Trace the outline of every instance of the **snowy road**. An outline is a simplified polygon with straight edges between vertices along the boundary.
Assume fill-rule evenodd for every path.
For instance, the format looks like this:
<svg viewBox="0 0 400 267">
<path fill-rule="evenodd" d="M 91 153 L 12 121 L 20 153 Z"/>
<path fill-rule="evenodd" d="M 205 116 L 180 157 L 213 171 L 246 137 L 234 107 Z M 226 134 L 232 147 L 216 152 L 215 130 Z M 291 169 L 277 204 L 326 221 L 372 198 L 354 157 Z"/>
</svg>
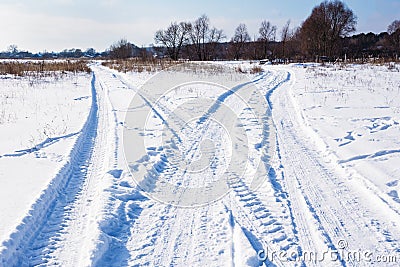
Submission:
<svg viewBox="0 0 400 267">
<path fill-rule="evenodd" d="M 337 261 L 332 264 L 363 266 L 365 264 L 383 264 L 378 262 L 381 255 L 397 257 L 400 245 L 399 240 L 400 234 L 398 226 L 400 219 L 398 210 L 389 204 L 364 183 L 360 180 L 352 178 L 338 166 L 337 161 L 330 160 L 323 156 L 325 151 L 319 151 L 317 144 L 322 142 L 316 133 L 306 126 L 302 112 L 292 96 L 296 82 L 294 74 L 289 71 L 290 81 L 277 90 L 272 97 L 274 121 L 277 128 L 280 154 L 282 165 L 282 174 L 285 178 L 285 184 L 292 203 L 296 223 L 303 251 L 320 253 L 320 260 L 322 252 L 331 250 L 342 252 L 337 254 Z M 383 263 L 386 267 L 392 263 Z M 368 256 L 360 254 L 368 252 Z"/>
<path fill-rule="evenodd" d="M 337 161 L 327 159 L 315 144 L 322 141 L 306 126 L 301 109 L 293 98 L 297 75 L 290 69 L 266 67 L 264 72 L 250 79 L 225 66 L 210 76 L 200 72 L 195 78 L 206 76 L 209 83 L 186 83 L 187 68 L 180 75 L 165 71 L 163 79 L 146 81 L 153 87 L 147 87 L 130 76 L 96 65 L 92 65 L 92 102 L 89 115 L 70 155 L 70 160 L 60 171 L 32 209 L 31 213 L 0 253 L 0 266 L 257 266 L 262 263 L 279 266 L 363 266 L 367 263 L 382 266 L 379 256 L 398 255 L 400 246 L 400 215 L 398 207 L 384 200 L 370 184 L 361 179 L 350 179 L 347 172 L 339 167 Z M 154 91 L 154 84 L 161 86 L 167 80 L 174 81 L 164 86 L 175 89 L 166 93 Z M 220 87 L 208 88 L 219 79 L 226 79 L 228 91 Z M 176 82 L 184 86 L 174 87 Z"/>
<path fill-rule="evenodd" d="M 290 213 L 289 207 L 281 204 L 287 202 L 276 181 L 273 170 L 270 171 L 266 156 L 269 139 L 267 127 L 263 127 L 258 121 L 252 121 L 248 106 L 243 105 L 238 113 L 243 124 L 239 127 L 246 130 L 237 134 L 244 139 L 247 132 L 254 134 L 257 141 L 264 146 L 259 153 L 254 149 L 256 155 L 264 160 L 257 170 L 257 175 L 261 177 L 271 177 L 276 184 L 263 186 L 259 191 L 252 187 L 252 176 L 246 180 L 237 176 L 235 172 L 226 172 L 229 177 L 228 192 L 222 199 L 194 207 L 178 207 L 185 199 L 185 191 L 179 191 L 174 200 L 175 205 L 165 204 L 137 192 L 149 187 L 156 192 L 159 187 L 162 193 L 165 181 L 178 181 L 178 183 L 190 183 L 199 181 L 198 175 L 179 168 L 169 150 L 174 150 L 168 142 L 162 147 L 149 146 L 148 155 L 139 153 L 131 166 L 134 175 L 139 175 L 140 168 L 146 165 L 150 167 L 144 171 L 145 181 L 138 181 L 139 187 L 131 189 L 133 196 L 127 197 L 127 202 L 119 205 L 124 205 L 124 212 L 118 215 L 120 220 L 124 221 L 124 225 L 116 233 L 112 228 L 114 224 L 107 227 L 112 237 L 118 236 L 118 245 L 109 246 L 97 264 L 103 265 L 119 266 L 124 265 L 133 266 L 142 265 L 159 266 L 204 265 L 235 266 L 258 265 L 257 251 L 269 247 L 277 251 L 283 250 L 295 253 L 299 251 L 294 234 L 293 224 L 290 217 L 284 215 Z M 238 104 L 243 99 L 250 103 L 260 103 L 263 114 L 262 119 L 264 123 L 271 123 L 266 102 L 255 87 L 251 88 L 243 86 L 236 86 L 235 93 L 224 91 L 214 97 L 216 103 L 209 103 L 205 109 L 207 116 L 215 115 L 224 124 L 224 118 L 230 119 L 228 109 L 218 116 L 222 103 Z M 183 149 L 187 155 L 195 155 L 197 150 L 201 149 L 204 139 L 210 138 L 218 142 L 219 125 L 203 122 L 204 114 L 199 116 L 195 116 L 201 123 L 193 124 L 198 130 L 188 132 L 184 130 L 178 133 L 179 139 L 186 143 L 176 145 L 187 146 L 188 150 Z M 162 134 L 155 121 L 152 129 L 143 130 L 140 125 L 124 125 L 131 136 L 137 136 L 133 142 L 137 148 L 137 141 L 143 143 L 142 132 L 147 132 L 150 139 L 149 143 L 157 143 L 157 136 Z M 162 103 L 150 105 L 152 110 L 159 120 L 159 124 L 167 123 L 162 119 L 168 116 L 167 112 L 172 112 Z M 146 115 L 149 102 L 142 97 L 142 102 L 136 103 L 127 111 L 136 114 Z M 137 91 L 122 74 L 112 75 L 115 82 Z M 215 167 L 214 172 L 218 173 L 219 166 L 224 164 L 224 157 L 215 156 L 214 161 Z M 221 145 L 215 153 L 225 155 L 227 147 L 221 141 L 216 146 Z M 231 154 L 240 154 L 247 151 L 238 145 Z M 206 183 L 216 177 L 210 173 L 199 182 Z M 242 164 L 243 157 L 234 157 L 234 164 Z M 254 79 L 259 81 L 272 74 L 266 73 Z M 234 98 L 235 94 L 240 94 L 241 98 Z M 276 80 L 271 78 L 271 87 Z M 192 194 L 193 199 L 199 196 Z"/>
</svg>

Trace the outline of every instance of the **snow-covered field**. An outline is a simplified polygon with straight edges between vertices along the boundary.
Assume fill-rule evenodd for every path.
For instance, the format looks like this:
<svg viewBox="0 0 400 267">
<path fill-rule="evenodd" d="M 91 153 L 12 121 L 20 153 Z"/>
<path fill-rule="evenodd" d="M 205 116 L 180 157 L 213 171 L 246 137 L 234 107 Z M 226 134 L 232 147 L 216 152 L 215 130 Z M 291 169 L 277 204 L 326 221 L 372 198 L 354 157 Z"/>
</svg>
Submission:
<svg viewBox="0 0 400 267">
<path fill-rule="evenodd" d="M 397 67 L 363 65 L 323 66 L 297 64 L 286 66 L 262 66 L 263 73 L 245 74 L 236 70 L 251 70 L 252 64 L 229 62 L 186 67 L 161 73 L 119 73 L 95 63 L 91 65 L 93 75 L 82 74 L 32 83 L 26 78 L 0 77 L 0 266 L 257 266 L 261 264 L 283 266 L 397 266 L 400 260 L 400 76 Z M 163 87 L 172 90 L 156 91 Z"/>
<path fill-rule="evenodd" d="M 9 76 L 0 77 L 0 179 L 1 183 L 0 206 L 0 239 L 3 244 L 2 248 L 6 245 L 13 246 L 21 238 L 20 231 L 29 231 L 26 226 L 33 227 L 24 223 L 34 223 L 35 218 L 28 216 L 29 211 L 34 216 L 39 216 L 40 210 L 45 207 L 47 199 L 51 198 L 52 192 L 42 193 L 52 181 L 57 182 L 55 178 L 60 169 L 70 160 L 70 152 L 84 123 L 90 108 L 91 96 L 89 75 L 67 76 L 60 80 L 50 77 L 34 82 L 28 78 L 16 78 Z M 35 202 L 40 205 L 34 207 Z"/>
<path fill-rule="evenodd" d="M 332 155 L 331 159 L 336 161 L 345 169 L 349 171 L 349 176 L 361 177 L 370 182 L 381 191 L 400 204 L 398 180 L 400 176 L 400 125 L 400 74 L 398 69 L 390 69 L 386 66 L 367 66 L 352 66 L 345 68 L 336 67 L 322 68 L 310 68 L 296 75 L 297 81 L 296 90 L 292 94 L 299 108 L 305 124 L 317 134 L 323 142 L 320 148 L 325 152 L 324 156 Z"/>
<path fill-rule="evenodd" d="M 396 151 L 399 147 L 398 138 L 400 131 L 398 123 L 399 91 L 399 76 L 397 70 L 391 70 L 386 67 L 371 66 L 323 67 L 306 67 L 295 65 L 283 70 L 288 72 L 288 82 L 280 87 L 271 95 L 272 113 L 277 131 L 282 164 L 282 174 L 292 205 L 301 248 L 307 253 L 318 252 L 318 257 L 323 257 L 325 266 L 327 256 L 321 256 L 323 251 L 340 251 L 335 264 L 348 265 L 368 265 L 389 266 L 398 264 L 399 250 L 399 204 L 395 193 L 398 176 L 400 155 Z M 323 264 L 317 261 L 317 265 Z"/>
</svg>

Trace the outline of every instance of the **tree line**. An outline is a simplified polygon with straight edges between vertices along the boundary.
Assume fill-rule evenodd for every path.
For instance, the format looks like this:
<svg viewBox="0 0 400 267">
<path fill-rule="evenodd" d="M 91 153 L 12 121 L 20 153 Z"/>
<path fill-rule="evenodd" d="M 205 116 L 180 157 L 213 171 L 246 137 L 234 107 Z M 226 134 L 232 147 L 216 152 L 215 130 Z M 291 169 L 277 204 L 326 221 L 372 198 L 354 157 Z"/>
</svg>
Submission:
<svg viewBox="0 0 400 267">
<path fill-rule="evenodd" d="M 311 13 L 299 27 L 291 28 L 290 20 L 278 31 L 277 27 L 267 20 L 261 22 L 257 36 L 253 40 L 249 35 L 246 25 L 242 23 L 237 26 L 232 37 L 228 40 L 223 31 L 212 26 L 208 17 L 204 14 L 193 22 L 173 22 L 165 29 L 158 30 L 155 34 L 154 39 L 159 52 L 175 60 L 181 59 L 200 60 L 265 59 L 286 61 L 291 60 L 297 61 L 302 60 L 325 60 L 356 59 L 372 57 L 382 57 L 397 60 L 400 53 L 400 21 L 396 20 L 388 26 L 388 31 L 380 34 L 368 33 L 349 36 L 356 31 L 357 18 L 353 11 L 344 3 L 338 0 L 332 1 L 325 1 L 314 7 Z M 277 34 L 280 34 L 280 40 L 277 42 Z"/>
</svg>

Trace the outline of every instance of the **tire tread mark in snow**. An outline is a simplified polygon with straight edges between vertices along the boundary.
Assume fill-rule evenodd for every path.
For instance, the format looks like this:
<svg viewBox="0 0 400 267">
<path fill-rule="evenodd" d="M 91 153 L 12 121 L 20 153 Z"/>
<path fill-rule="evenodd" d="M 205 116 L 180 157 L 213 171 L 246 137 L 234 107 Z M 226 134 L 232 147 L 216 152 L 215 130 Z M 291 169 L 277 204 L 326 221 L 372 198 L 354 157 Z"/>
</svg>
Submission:
<svg viewBox="0 0 400 267">
<path fill-rule="evenodd" d="M 98 115 L 98 98 L 95 87 L 96 79 L 95 73 L 93 76 L 91 85 L 92 87 L 92 108 L 89 117 L 89 125 L 82 133 L 82 142 L 80 146 L 78 157 L 72 159 L 73 172 L 69 177 L 65 187 L 60 191 L 60 195 L 57 199 L 54 210 L 48 213 L 46 222 L 42 226 L 41 230 L 36 235 L 30 246 L 34 247 L 38 244 L 41 246 L 45 245 L 44 247 L 38 250 L 32 249 L 29 256 L 29 261 L 35 262 L 34 266 L 45 258 L 44 263 L 47 263 L 46 258 L 50 258 L 52 253 L 57 247 L 57 242 L 63 242 L 63 240 L 58 237 L 63 233 L 68 221 L 73 220 L 71 217 L 75 202 L 78 200 L 79 196 L 85 189 L 85 183 L 92 168 L 91 159 L 93 155 L 93 151 L 96 137 L 99 118 Z"/>
<path fill-rule="evenodd" d="M 39 266 L 48 262 L 50 257 L 49 253 L 54 250 L 60 240 L 59 236 L 65 225 L 64 220 L 68 217 L 70 210 L 69 206 L 76 198 L 85 179 L 85 175 L 89 167 L 89 160 L 91 156 L 93 144 L 97 134 L 98 112 L 97 94 L 95 88 L 95 76 L 93 73 L 91 82 L 92 100 L 91 108 L 88 117 L 76 142 L 70 153 L 70 161 L 64 165 L 48 187 L 42 194 L 37 201 L 32 207 L 29 215 L 23 220 L 23 224 L 17 228 L 22 233 L 14 235 L 19 238 L 10 243 L 9 249 L 0 255 L 3 263 L 9 266 L 34 265 Z"/>
<path fill-rule="evenodd" d="M 157 256 L 157 261 L 160 265 L 169 264 L 174 262 L 179 258 L 172 257 L 165 247 L 170 241 L 174 246 L 178 245 L 182 237 L 171 232 L 178 222 L 176 219 L 176 208 L 167 205 L 164 210 L 159 211 L 162 205 L 150 200 L 140 203 L 142 211 L 136 220 L 129 222 L 129 228 L 126 221 L 117 222 L 123 218 L 124 214 L 121 208 L 121 214 L 115 218 L 117 224 L 126 225 L 121 228 L 121 232 L 116 232 L 112 233 L 116 238 L 123 237 L 123 241 L 115 245 L 126 251 L 131 251 L 130 256 L 126 254 L 122 255 L 125 259 L 122 263 L 126 264 L 127 257 L 134 257 L 129 259 L 129 265 L 142 264 L 151 264 L 155 262 L 147 257 L 152 254 Z M 233 212 L 235 218 L 244 230 L 252 230 L 254 235 L 262 244 L 269 245 L 263 240 L 266 238 L 272 243 L 281 244 L 285 243 L 282 248 L 287 249 L 294 244 L 293 240 L 288 237 L 278 218 L 268 213 L 273 213 L 273 210 L 269 211 L 258 197 L 255 192 L 251 192 L 247 186 L 243 181 L 236 181 L 237 189 L 234 193 L 238 196 L 233 200 L 235 209 Z M 202 122 L 218 109 L 219 105 L 234 93 L 229 91 L 216 100 L 219 102 L 211 106 L 210 111 L 201 118 L 205 118 Z M 131 234 L 137 233 L 138 231 L 147 233 L 145 240 L 136 240 Z M 152 178 L 150 182 L 155 185 L 157 181 L 157 176 L 162 175 L 162 171 L 154 173 L 147 173 Z M 150 106 L 154 109 L 161 109 L 164 113 L 169 111 L 159 106 Z M 113 76 L 118 79 L 128 88 L 133 88 L 121 79 Z M 129 246 L 137 246 L 140 244 L 138 249 L 130 249 Z M 174 167 L 166 165 L 163 169 L 169 169 Z M 244 86 L 239 84 L 235 92 Z M 265 76 L 261 76 L 258 80 L 262 80 Z M 159 248 L 161 242 L 164 247 Z M 99 261 L 99 263 L 105 263 L 105 261 Z M 111 249 L 115 249 L 112 244 Z M 110 260 L 108 263 L 114 264 Z M 188 230 L 190 227 L 184 228 Z M 243 195 L 243 190 L 246 191 Z M 128 240 L 125 239 L 129 236 Z"/>
<path fill-rule="evenodd" d="M 313 219 L 312 223 L 318 230 L 320 237 L 326 245 L 333 250 L 337 250 L 334 241 L 341 239 L 349 242 L 349 249 L 357 250 L 361 248 L 353 246 L 370 246 L 375 243 L 374 250 L 384 252 L 385 250 L 383 240 L 385 239 L 380 234 L 371 228 L 371 224 L 366 216 L 369 212 L 367 208 L 357 202 L 357 197 L 352 195 L 350 190 L 339 177 L 319 161 L 315 155 L 315 151 L 311 151 L 299 137 L 297 131 L 294 123 L 298 121 L 290 116 L 293 108 L 287 95 L 283 92 L 278 94 L 279 98 L 279 102 L 281 106 L 277 108 L 278 112 L 274 119 L 280 119 L 280 123 L 277 124 L 279 137 L 279 146 L 285 150 L 284 163 L 288 166 L 282 166 L 284 172 L 294 177 L 287 183 L 289 190 L 298 209 L 305 210 L 300 204 L 303 200 L 307 208 Z M 308 222 L 303 219 L 304 214 L 297 213 L 297 219 L 300 224 L 302 231 L 312 231 Z M 338 258 L 342 266 L 357 264 L 348 259 Z M 390 247 L 395 247 L 398 242 L 390 241 Z M 314 245 L 306 248 L 316 250 Z M 307 234 L 303 233 L 303 242 Z M 363 244 L 358 243 L 359 240 L 363 240 Z M 317 238 L 314 233 L 313 238 Z M 359 212 L 360 208 L 363 213 Z"/>
<path fill-rule="evenodd" d="M 114 73 L 111 77 L 110 73 L 99 68 L 95 67 L 93 71 L 99 75 L 99 85 L 106 95 L 110 105 L 113 115 L 114 132 L 113 135 L 114 141 L 112 145 L 114 157 L 110 163 L 113 169 L 108 172 L 112 177 L 112 186 L 106 190 L 109 194 L 109 200 L 104 209 L 104 218 L 100 221 L 99 226 L 101 233 L 100 239 L 104 242 L 99 243 L 96 250 L 94 252 L 92 266 L 122 266 L 127 265 L 130 253 L 126 247 L 126 243 L 131 236 L 131 228 L 136 219 L 139 217 L 143 209 L 142 203 L 146 202 L 147 198 L 141 194 L 137 188 L 133 188 L 126 182 L 121 183 L 121 178 L 128 174 L 123 170 L 118 168 L 119 147 L 118 122 L 116 111 L 109 97 L 110 89 L 115 87 L 115 81 L 120 84 L 121 82 Z"/>
<path fill-rule="evenodd" d="M 256 252 L 261 249 L 274 248 L 272 251 L 278 251 L 282 250 L 286 251 L 290 250 L 290 253 L 300 254 L 302 250 L 298 243 L 296 225 L 292 214 L 290 201 L 287 197 L 287 193 L 283 191 L 282 187 L 276 179 L 276 175 L 273 168 L 269 164 L 268 159 L 264 154 L 263 159 L 266 169 L 270 171 L 266 174 L 269 178 L 270 183 L 274 191 L 274 199 L 267 203 L 275 202 L 279 205 L 283 205 L 290 215 L 290 224 L 292 229 L 287 229 L 282 222 L 282 218 L 275 215 L 272 206 L 267 207 L 265 202 L 261 201 L 257 195 L 257 192 L 250 189 L 244 180 L 235 175 L 228 180 L 231 181 L 230 186 L 233 190 L 235 196 L 233 201 L 224 203 L 231 208 L 228 209 L 235 215 L 235 220 L 242 229 L 243 232 L 249 240 Z M 277 75 L 271 75 L 272 79 L 269 85 L 272 91 L 280 86 L 290 79 L 289 75 L 282 79 Z M 273 127 L 273 125 L 265 125 L 270 123 L 263 118 L 263 139 L 259 147 L 266 147 L 269 132 L 267 127 Z M 255 80 L 252 82 L 257 83 L 265 79 L 266 75 L 261 75 L 261 78 Z M 283 263 L 276 259 L 278 265 L 283 266 Z M 270 116 L 267 110 L 265 116 Z M 255 225 L 258 221 L 259 225 Z M 265 153 L 268 153 L 267 148 Z M 268 264 L 272 264 L 270 261 Z"/>
</svg>

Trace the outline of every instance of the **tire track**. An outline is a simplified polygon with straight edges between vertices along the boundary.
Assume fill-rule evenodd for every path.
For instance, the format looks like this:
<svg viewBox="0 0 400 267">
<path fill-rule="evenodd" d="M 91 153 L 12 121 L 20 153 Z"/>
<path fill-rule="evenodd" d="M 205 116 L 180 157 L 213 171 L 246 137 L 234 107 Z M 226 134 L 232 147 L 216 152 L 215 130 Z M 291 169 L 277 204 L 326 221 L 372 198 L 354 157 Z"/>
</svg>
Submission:
<svg viewBox="0 0 400 267">
<path fill-rule="evenodd" d="M 344 251 L 373 251 L 377 254 L 388 254 L 398 246 L 398 241 L 393 239 L 386 243 L 388 232 L 374 226 L 374 221 L 380 222 L 373 217 L 378 216 L 373 209 L 373 205 L 367 205 L 349 183 L 335 172 L 331 166 L 324 165 L 319 159 L 316 151 L 312 150 L 312 145 L 305 140 L 298 120 L 294 115 L 296 111 L 291 100 L 288 95 L 294 83 L 277 91 L 274 103 L 280 103 L 273 108 L 274 119 L 278 130 L 279 147 L 283 166 L 282 170 L 287 179 L 285 184 L 294 207 L 295 220 L 301 233 L 301 244 L 306 252 L 322 253 L 326 251 L 340 251 L 340 243 L 343 239 L 347 245 Z M 339 255 L 337 262 L 324 262 L 324 264 L 340 264 L 344 266 L 357 266 L 364 264 L 351 257 Z M 310 260 L 306 264 L 315 265 L 319 264 Z"/>
<path fill-rule="evenodd" d="M 277 184 L 269 185 L 271 189 L 269 197 L 262 196 L 244 180 L 232 175 L 231 180 L 232 193 L 221 202 L 193 209 L 184 209 L 159 203 L 147 198 L 131 199 L 130 205 L 134 205 L 136 211 L 135 216 L 129 218 L 127 211 L 132 209 L 127 208 L 128 202 L 117 201 L 121 206 L 113 203 L 114 210 L 104 222 L 104 230 L 107 234 L 110 243 L 97 262 L 99 265 L 106 263 L 111 266 L 124 265 L 134 266 L 145 265 L 167 266 L 172 265 L 198 265 L 206 263 L 223 266 L 234 264 L 232 226 L 234 221 L 245 234 L 251 243 L 259 243 L 266 247 L 272 246 L 278 250 L 295 251 L 299 250 L 290 216 L 286 215 L 290 212 L 284 193 L 275 188 Z M 137 165 L 146 165 L 149 170 L 140 186 L 128 190 L 142 196 L 140 192 L 143 186 L 155 189 L 163 187 L 162 181 L 169 181 L 177 175 L 177 162 L 170 162 L 169 157 L 160 157 L 163 151 L 175 151 L 165 146 L 162 150 L 156 149 L 149 151 L 148 155 L 138 160 Z M 199 127 L 190 138 L 190 145 L 186 155 L 194 155 L 199 147 L 199 141 L 209 128 L 208 118 L 214 113 L 218 111 L 220 105 L 238 91 L 246 86 L 235 87 L 235 91 L 229 91 L 218 97 L 217 104 L 212 105 L 200 119 Z M 251 121 L 243 125 L 247 132 L 255 131 L 254 134 L 265 129 L 258 121 Z M 136 90 L 122 75 L 112 75 L 111 80 L 115 80 L 112 84 L 122 84 L 126 89 Z M 267 77 L 271 85 L 281 82 L 281 78 L 276 76 L 271 73 L 267 73 L 257 78 L 259 82 Z M 171 115 L 169 109 L 164 106 L 155 105 L 151 107 L 155 113 Z M 254 102 L 260 100 L 254 98 L 255 92 L 246 92 L 249 101 Z M 268 138 L 264 136 L 258 147 L 267 146 Z M 248 116 L 245 109 L 241 114 L 245 122 Z M 184 172 L 185 180 L 190 180 L 189 173 Z M 264 170 L 264 179 L 271 176 Z M 120 255 L 120 259 L 116 260 L 115 251 Z M 255 246 L 254 257 L 258 254 Z M 269 161 L 268 157 L 264 157 L 264 161 Z M 216 254 L 215 248 L 221 248 Z M 177 197 L 182 196 L 182 191 Z M 120 230 L 111 231 L 116 228 Z"/>
<path fill-rule="evenodd" d="M 70 154 L 70 160 L 60 171 L 49 186 L 42 194 L 38 201 L 33 205 L 30 216 L 24 219 L 24 224 L 19 228 L 22 233 L 21 238 L 13 240 L 13 247 L 9 247 L 9 250 L 14 249 L 14 251 L 6 251 L 6 255 L 12 255 L 12 258 L 3 258 L 2 262 L 8 266 L 42 266 L 63 263 L 56 253 L 71 241 L 66 238 L 71 229 L 83 231 L 88 225 L 85 217 L 90 213 L 90 199 L 97 187 L 93 185 L 92 180 L 101 175 L 100 166 L 101 159 L 105 156 L 95 147 L 96 142 L 100 137 L 98 136 L 99 118 L 99 100 L 103 98 L 98 93 L 96 89 L 96 77 L 93 73 L 91 82 L 92 100 L 90 112 L 82 130 Z M 74 261 L 79 259 L 80 250 L 67 251 L 71 254 L 68 258 Z M 80 243 L 85 244 L 84 236 L 81 236 Z M 75 221 L 82 215 L 79 222 Z"/>
</svg>

